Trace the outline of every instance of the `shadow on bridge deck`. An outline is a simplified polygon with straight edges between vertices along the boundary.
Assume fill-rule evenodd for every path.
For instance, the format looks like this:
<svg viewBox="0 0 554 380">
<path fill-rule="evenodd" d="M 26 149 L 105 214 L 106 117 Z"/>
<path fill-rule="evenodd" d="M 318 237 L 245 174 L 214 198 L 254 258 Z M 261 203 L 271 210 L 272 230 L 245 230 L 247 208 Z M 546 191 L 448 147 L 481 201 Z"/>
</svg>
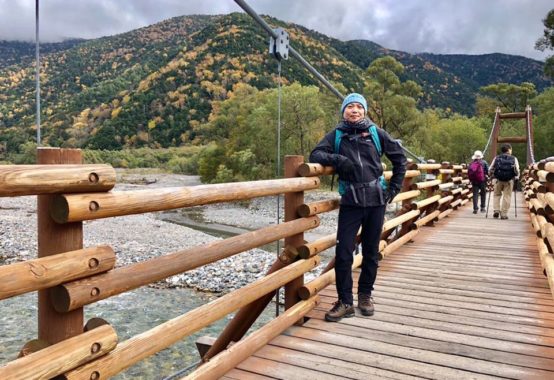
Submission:
<svg viewBox="0 0 554 380">
<path fill-rule="evenodd" d="M 301 327 L 292 327 L 226 375 L 227 379 L 275 378 L 284 379 L 366 379 L 370 378 L 407 379 L 417 378 L 448 379 L 520 378 L 525 379 L 554 379 L 554 302 L 541 268 L 534 235 L 523 199 L 518 197 L 518 218 L 510 211 L 509 220 L 485 219 L 484 214 L 473 215 L 470 207 L 465 207 L 434 227 L 425 227 L 412 243 L 406 245 L 382 261 L 374 293 L 376 312 L 373 317 L 362 317 L 359 313 L 338 323 L 328 323 L 322 319 L 336 298 L 336 289 L 332 286 L 322 291 L 320 306 L 309 314 L 310 320 Z"/>
</svg>

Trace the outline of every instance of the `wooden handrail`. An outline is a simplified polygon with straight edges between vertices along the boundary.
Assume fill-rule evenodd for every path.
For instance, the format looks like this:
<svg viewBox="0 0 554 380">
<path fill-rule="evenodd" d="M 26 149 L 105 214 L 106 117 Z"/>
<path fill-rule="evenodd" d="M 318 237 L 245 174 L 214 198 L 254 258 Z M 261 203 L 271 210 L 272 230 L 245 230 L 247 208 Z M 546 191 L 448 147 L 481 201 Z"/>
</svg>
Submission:
<svg viewBox="0 0 554 380">
<path fill-rule="evenodd" d="M 310 163 L 304 163 L 299 166 L 298 170 L 298 174 L 303 177 L 309 177 L 323 175 L 330 175 L 335 173 L 333 166 L 324 166 L 320 164 Z"/>
<path fill-rule="evenodd" d="M 56 295 L 57 302 L 54 306 L 58 312 L 66 312 L 74 309 L 153 282 L 199 267 L 250 249 L 317 227 L 319 223 L 319 218 L 315 216 L 274 225 L 226 239 L 179 251 L 127 266 L 118 268 L 107 273 L 68 283 L 53 288 L 51 292 Z"/>
<path fill-rule="evenodd" d="M 324 166 L 320 164 L 310 163 L 305 163 L 300 165 L 298 170 L 298 174 L 303 177 L 310 177 L 322 175 L 328 175 L 335 174 L 334 168 L 331 166 Z M 407 170 L 404 177 L 410 178 L 419 176 L 422 173 L 418 170 Z M 393 172 L 389 170 L 383 172 L 384 177 L 388 180 L 392 177 Z M 438 167 L 441 167 L 440 163 Z"/>
<path fill-rule="evenodd" d="M 549 161 L 551 162 L 542 162 L 538 164 L 538 169 L 547 171 L 551 173 L 554 173 L 554 161 Z"/>
<path fill-rule="evenodd" d="M 408 169 L 425 170 L 427 171 L 432 170 L 438 170 L 442 168 L 442 164 L 437 164 L 419 163 L 412 163 L 408 165 Z"/>
<path fill-rule="evenodd" d="M 433 196 L 412 204 L 412 209 L 414 210 L 418 210 L 423 208 L 429 205 L 439 201 L 441 199 L 441 195 L 436 195 L 434 196 Z"/>
<path fill-rule="evenodd" d="M 0 266 L 0 300 L 14 296 L 55 286 L 62 283 L 105 272 L 113 268 L 115 264 L 115 253 L 111 247 L 106 245 L 62 253 L 8 265 Z"/>
<path fill-rule="evenodd" d="M 395 203 L 415 198 L 421 195 L 421 191 L 419 190 L 412 190 L 408 191 L 402 192 L 395 196 L 391 202 L 391 203 Z"/>
<path fill-rule="evenodd" d="M 299 258 L 306 259 L 310 257 L 314 256 L 319 253 L 326 249 L 330 248 L 336 245 L 336 233 L 333 233 L 309 243 L 304 244 L 297 249 Z"/>
<path fill-rule="evenodd" d="M 450 191 L 451 196 L 452 195 L 455 195 L 460 193 L 464 190 L 461 188 L 457 188 L 455 189 Z"/>
<path fill-rule="evenodd" d="M 540 182 L 554 182 L 554 172 L 552 172 L 545 170 L 538 170 L 536 174 Z"/>
<path fill-rule="evenodd" d="M 454 208 L 449 208 L 444 211 L 443 211 L 438 215 L 437 219 L 440 220 L 446 217 L 451 213 L 452 213 L 453 209 Z"/>
<path fill-rule="evenodd" d="M 500 119 L 522 119 L 526 118 L 527 114 L 526 112 L 514 112 L 510 113 L 499 113 L 498 115 Z"/>
<path fill-rule="evenodd" d="M 314 202 L 308 204 L 304 204 L 298 207 L 297 214 L 301 217 L 306 217 L 316 215 L 320 213 L 331 211 L 337 209 L 340 205 L 340 198 L 335 198 L 333 199 L 325 200 Z"/>
<path fill-rule="evenodd" d="M 429 223 L 434 221 L 437 220 L 438 216 L 439 216 L 440 212 L 439 210 L 435 210 L 435 211 L 416 221 L 415 224 L 418 228 L 426 225 Z"/>
<path fill-rule="evenodd" d="M 264 346 L 300 319 L 301 319 L 320 302 L 317 296 L 309 300 L 301 301 L 294 306 L 287 310 L 281 315 L 253 333 L 246 338 L 236 343 L 209 361 L 187 376 L 180 380 L 210 380 L 219 378 Z"/>
<path fill-rule="evenodd" d="M 91 379 L 94 372 L 98 372 L 98 379 L 106 379 L 118 373 L 141 360 L 166 348 L 187 336 L 207 326 L 239 308 L 284 285 L 294 279 L 316 267 L 321 262 L 317 256 L 306 260 L 300 260 L 274 273 L 190 311 L 131 338 L 121 343 L 110 353 L 65 374 L 67 380 L 81 379 L 86 380 Z"/>
<path fill-rule="evenodd" d="M 545 212 L 550 215 L 554 214 L 554 193 L 550 192 L 545 194 L 544 198 L 547 205 L 545 208 Z"/>
<path fill-rule="evenodd" d="M 417 177 L 421 175 L 421 172 L 418 170 L 407 170 L 405 174 L 405 178 L 413 178 Z M 392 178 L 393 172 L 391 171 L 384 171 L 383 173 L 384 177 L 386 180 L 390 180 Z"/>
<path fill-rule="evenodd" d="M 335 281 L 335 270 L 329 270 L 306 284 L 300 288 L 298 292 L 299 296 L 302 300 L 307 300 L 315 296 L 321 290 L 325 288 L 329 285 Z M 352 269 L 358 268 L 362 263 L 363 258 L 362 254 L 355 255 L 353 260 Z"/>
<path fill-rule="evenodd" d="M 116 178 L 115 170 L 110 165 L 76 165 L 68 164 L 66 165 L 0 165 L 0 197 L 61 193 L 105 192 L 110 190 L 114 187 Z"/>
<path fill-rule="evenodd" d="M 449 196 L 442 197 L 442 198 L 438 200 L 438 204 L 441 205 L 442 205 L 453 200 L 455 198 L 451 195 L 447 195 Z"/>
<path fill-rule="evenodd" d="M 447 182 L 449 183 L 442 183 L 438 186 L 439 188 L 439 190 L 444 191 L 449 189 L 455 186 L 456 185 L 452 182 Z"/>
<path fill-rule="evenodd" d="M 380 258 L 382 259 L 396 250 L 406 243 L 408 242 L 420 232 L 419 228 L 416 228 L 402 236 L 391 243 L 390 243 L 381 251 L 380 252 Z"/>
<path fill-rule="evenodd" d="M 432 180 L 430 181 L 418 182 L 414 184 L 411 185 L 411 189 L 414 190 L 419 190 L 438 186 L 442 183 L 441 180 Z"/>
<path fill-rule="evenodd" d="M 382 230 L 383 232 L 388 231 L 402 224 L 407 221 L 416 217 L 420 215 L 421 211 L 419 210 L 413 210 L 387 221 L 383 224 L 383 228 Z"/>
<path fill-rule="evenodd" d="M 318 188 L 320 183 L 319 178 L 287 178 L 285 179 L 268 180 L 183 187 L 90 194 L 69 194 L 56 196 L 51 208 L 51 216 L 56 222 L 61 223 L 80 221 L 158 211 L 216 203 L 242 200 L 278 194 L 296 192 Z"/>
<path fill-rule="evenodd" d="M 115 331 L 110 325 L 104 325 L 87 332 L 62 341 L 41 350 L 15 360 L 0 368 L 0 378 L 3 380 L 19 380 L 48 379 L 53 378 L 108 353 L 116 347 L 117 343 L 117 336 Z"/>
</svg>

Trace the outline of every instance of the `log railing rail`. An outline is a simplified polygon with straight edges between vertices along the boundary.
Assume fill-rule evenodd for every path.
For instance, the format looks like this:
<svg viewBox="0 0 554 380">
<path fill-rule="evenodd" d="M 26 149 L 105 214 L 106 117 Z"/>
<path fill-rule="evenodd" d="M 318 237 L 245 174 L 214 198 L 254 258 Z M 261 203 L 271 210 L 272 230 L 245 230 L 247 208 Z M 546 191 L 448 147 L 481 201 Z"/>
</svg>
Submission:
<svg viewBox="0 0 554 380">
<path fill-rule="evenodd" d="M 540 260 L 544 273 L 548 280 L 551 291 L 554 297 L 554 192 L 554 156 L 528 166 L 524 173 L 524 185 L 523 190 L 525 199 L 530 212 L 531 225 L 536 234 L 536 242 L 539 253 Z"/>
<path fill-rule="evenodd" d="M 63 149 L 39 149 L 39 165 L 0 166 L 1 196 L 38 195 L 39 258 L 0 267 L 0 300 L 33 291 L 45 293 L 39 300 L 39 344 L 26 346 L 44 348 L 0 367 L 0 373 L 16 367 L 30 378 L 38 378 L 40 373 L 52 377 L 60 375 L 67 379 L 99 379 L 111 376 L 236 310 L 235 316 L 204 356 L 205 365 L 192 375 L 200 378 L 218 376 L 229 366 L 294 323 L 302 323 L 302 317 L 317 304 L 317 292 L 334 281 L 333 259 L 320 276 L 304 285 L 303 274 L 319 265 L 319 253 L 336 245 L 336 235 L 332 234 L 311 242 L 304 241 L 303 233 L 320 225 L 318 214 L 335 210 L 340 206 L 338 197 L 304 204 L 304 191 L 320 188 L 320 176 L 333 174 L 333 168 L 314 164 L 303 164 L 300 156 L 288 156 L 285 161 L 285 179 L 138 191 L 111 191 L 115 183 L 115 171 L 107 165 L 81 165 L 80 151 Z M 285 194 L 285 222 L 223 240 L 166 254 L 143 262 L 116 268 L 114 251 L 110 246 L 82 247 L 82 221 L 252 198 L 280 194 Z M 116 345 L 117 338 L 112 326 L 100 326 L 83 334 L 83 306 L 216 261 L 280 239 L 285 239 L 284 249 L 265 277 Z M 401 192 L 392 201 L 401 207 L 384 223 L 379 250 L 382 259 L 416 237 L 422 227 L 432 225 L 471 198 L 470 185 L 463 165 L 409 163 Z M 285 286 L 285 313 L 244 340 L 227 349 L 231 342 L 239 342 L 281 286 Z M 87 337 L 108 331 L 110 344 L 102 344 L 81 358 L 78 349 L 62 365 L 49 357 L 62 345 L 86 345 Z M 543 184 L 530 183 L 529 189 L 543 195 L 544 207 L 534 206 L 539 217 L 552 210 L 551 198 Z M 537 180 L 550 178 L 550 165 L 536 170 Z M 57 236 L 57 242 L 52 246 L 45 234 Z M 354 260 L 354 268 L 361 264 L 361 255 Z M 392 171 L 384 171 L 385 178 L 390 179 Z"/>
</svg>

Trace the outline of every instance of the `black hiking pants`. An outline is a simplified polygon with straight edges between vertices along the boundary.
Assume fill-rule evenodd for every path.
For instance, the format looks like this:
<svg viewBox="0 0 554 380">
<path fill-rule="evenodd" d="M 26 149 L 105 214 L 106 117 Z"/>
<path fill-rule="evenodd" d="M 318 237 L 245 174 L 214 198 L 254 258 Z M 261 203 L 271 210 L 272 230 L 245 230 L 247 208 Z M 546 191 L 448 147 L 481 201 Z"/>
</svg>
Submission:
<svg viewBox="0 0 554 380">
<path fill-rule="evenodd" d="M 479 207 L 478 209 L 479 193 L 480 195 L 481 205 L 481 209 L 485 209 L 486 207 L 486 195 L 487 191 L 486 186 L 487 184 L 486 181 L 479 183 L 472 183 L 473 197 L 473 209 L 478 211 Z"/>
<path fill-rule="evenodd" d="M 362 226 L 361 239 L 363 260 L 361 268 L 361 274 L 359 278 L 358 289 L 359 293 L 371 294 L 377 275 L 379 255 L 378 252 L 381 233 L 384 220 L 385 209 L 385 205 L 380 206 L 370 207 L 341 206 L 339 211 L 335 265 L 336 283 L 339 300 L 346 304 L 353 305 L 353 295 L 352 290 L 353 286 L 352 271 L 353 255 L 355 248 L 355 238 L 360 226 Z"/>
</svg>

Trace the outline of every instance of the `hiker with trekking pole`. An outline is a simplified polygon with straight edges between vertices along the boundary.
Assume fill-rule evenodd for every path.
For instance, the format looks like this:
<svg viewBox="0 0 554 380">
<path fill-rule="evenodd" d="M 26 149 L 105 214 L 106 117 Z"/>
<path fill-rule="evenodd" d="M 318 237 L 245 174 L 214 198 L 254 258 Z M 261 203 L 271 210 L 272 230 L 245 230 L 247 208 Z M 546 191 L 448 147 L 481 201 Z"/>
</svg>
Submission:
<svg viewBox="0 0 554 380">
<path fill-rule="evenodd" d="M 481 213 L 485 213 L 485 206 L 487 187 L 487 178 L 489 170 L 487 162 L 483 160 L 483 153 L 477 149 L 472 157 L 472 161 L 468 167 L 468 177 L 472 185 L 473 195 L 473 214 L 477 214 L 479 209 L 479 198 L 480 200 L 480 209 Z"/>
<path fill-rule="evenodd" d="M 517 159 L 518 158 L 512 155 L 512 148 L 510 144 L 507 143 L 502 145 L 501 150 L 501 154 L 495 157 L 492 162 L 490 168 L 490 174 L 495 179 L 494 186 L 493 213 L 493 218 L 507 219 L 512 195 L 516 188 L 517 180 L 520 174 L 519 164 Z M 516 201 L 514 196 L 514 207 L 517 206 Z M 517 209 L 515 212 L 517 218 Z"/>
</svg>

